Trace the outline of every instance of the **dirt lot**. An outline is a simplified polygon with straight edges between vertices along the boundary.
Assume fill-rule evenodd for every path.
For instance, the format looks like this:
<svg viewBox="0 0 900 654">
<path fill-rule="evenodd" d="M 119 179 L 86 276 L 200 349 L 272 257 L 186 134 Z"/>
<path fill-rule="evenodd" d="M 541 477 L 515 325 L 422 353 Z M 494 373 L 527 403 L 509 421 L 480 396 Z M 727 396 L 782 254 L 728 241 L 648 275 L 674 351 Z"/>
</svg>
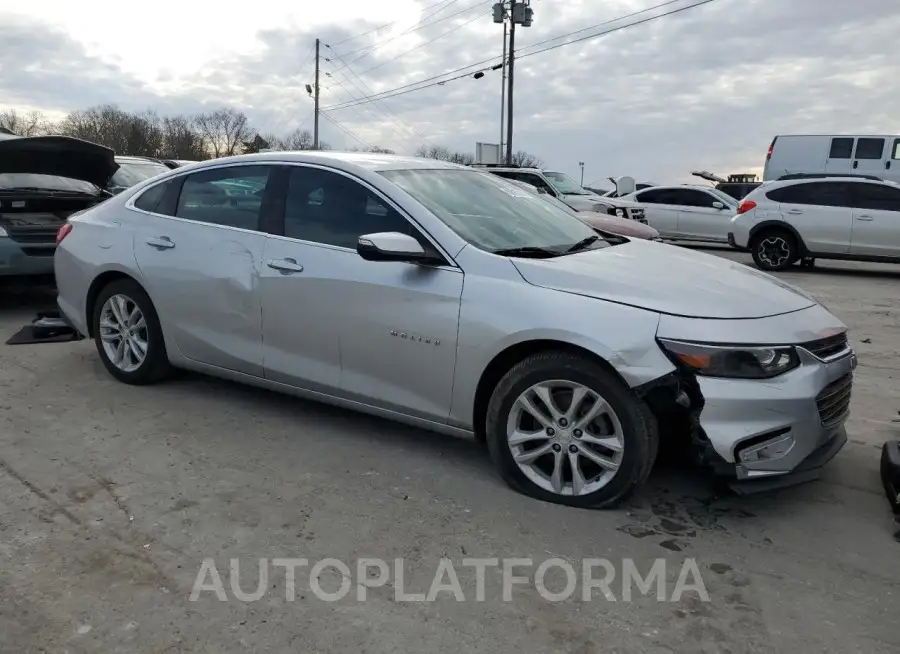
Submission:
<svg viewBox="0 0 900 654">
<path fill-rule="evenodd" d="M 897 603 L 900 598 L 900 544 L 877 478 L 879 445 L 900 432 L 891 422 L 900 408 L 896 377 L 900 368 L 900 268 L 822 263 L 817 270 L 783 275 L 813 293 L 849 325 L 860 359 L 849 427 L 851 441 L 818 482 L 767 496 L 715 498 L 707 481 L 684 469 L 662 466 L 627 510 L 590 513 L 539 503 L 507 490 L 474 442 L 435 435 L 253 389 L 193 376 L 157 387 L 140 389 L 115 383 L 103 370 L 90 343 L 0 346 L 0 653 L 38 652 L 432 652 L 723 653 L 816 652 L 886 654 L 900 651 Z M 494 570 L 488 570 L 484 602 L 476 602 L 476 576 L 469 568 L 455 567 L 466 602 L 444 592 L 432 603 L 398 601 L 394 559 L 404 558 L 405 592 L 428 592 L 442 557 L 525 557 L 535 563 L 557 556 L 576 565 L 586 557 L 604 557 L 617 566 L 628 557 L 645 573 L 657 557 L 667 560 L 668 600 L 684 560 L 696 559 L 710 603 L 687 591 L 678 601 L 657 601 L 655 592 L 625 601 L 621 581 L 611 583 L 615 603 L 596 592 L 593 600 L 546 601 L 533 584 L 519 584 L 505 602 Z M 242 591 L 252 592 L 260 579 L 257 560 L 297 557 L 314 562 L 332 557 L 353 565 L 360 556 L 390 561 L 392 579 L 359 602 L 355 591 L 335 602 L 324 602 L 311 590 L 309 568 L 297 570 L 295 600 L 287 600 L 285 570 L 271 568 L 260 600 L 241 602 L 232 593 L 229 560 L 240 560 Z M 0 336 L 5 340 L 33 315 L 40 302 L 5 292 L 0 298 Z M 212 558 L 225 586 L 225 602 L 205 590 L 194 603 L 189 598 L 203 560 Z M 322 573 L 322 589 L 332 593 L 345 577 L 331 568 Z M 550 576 L 546 584 L 558 591 L 563 582 Z M 517 572 L 534 579 L 534 567 Z M 361 580 L 352 568 L 354 590 Z"/>
</svg>

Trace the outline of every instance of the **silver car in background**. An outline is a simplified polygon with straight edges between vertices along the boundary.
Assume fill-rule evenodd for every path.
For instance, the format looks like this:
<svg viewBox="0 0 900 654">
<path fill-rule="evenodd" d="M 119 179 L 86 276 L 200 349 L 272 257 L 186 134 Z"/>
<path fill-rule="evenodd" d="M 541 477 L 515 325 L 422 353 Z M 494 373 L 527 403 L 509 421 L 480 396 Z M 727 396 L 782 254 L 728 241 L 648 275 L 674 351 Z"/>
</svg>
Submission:
<svg viewBox="0 0 900 654">
<path fill-rule="evenodd" d="M 808 295 L 765 274 L 719 258 L 640 239 L 604 238 L 573 216 L 499 178 L 460 165 L 388 155 L 294 152 L 224 158 L 178 169 L 127 190 L 77 217 L 61 228 L 55 261 L 60 310 L 78 331 L 94 339 L 101 360 L 112 376 L 130 385 L 157 382 L 179 367 L 332 403 L 436 430 L 485 439 L 493 461 L 509 485 L 536 498 L 581 507 L 612 507 L 646 481 L 661 441 L 679 438 L 702 460 L 746 490 L 808 479 L 844 445 L 854 359 L 843 324 Z"/>
</svg>

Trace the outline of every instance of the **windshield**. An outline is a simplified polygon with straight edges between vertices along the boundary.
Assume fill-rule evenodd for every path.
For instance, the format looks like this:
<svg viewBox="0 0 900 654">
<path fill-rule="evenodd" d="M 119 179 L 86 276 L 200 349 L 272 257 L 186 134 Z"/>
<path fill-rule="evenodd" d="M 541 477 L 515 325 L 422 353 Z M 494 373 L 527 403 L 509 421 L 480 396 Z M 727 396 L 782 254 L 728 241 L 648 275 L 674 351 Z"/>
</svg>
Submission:
<svg viewBox="0 0 900 654">
<path fill-rule="evenodd" d="M 119 188 L 128 188 L 152 177 L 169 171 L 169 168 L 163 164 L 150 161 L 142 162 L 127 162 L 117 161 L 119 168 L 111 179 L 110 185 Z"/>
<path fill-rule="evenodd" d="M 718 189 L 712 188 L 707 190 L 714 195 L 720 198 L 722 202 L 729 206 L 733 207 L 737 207 L 739 203 L 735 198 Z"/>
<path fill-rule="evenodd" d="M 549 180 L 556 190 L 563 194 L 586 195 L 591 194 L 565 174 L 557 172 L 549 172 L 545 171 L 544 176 Z"/>
<path fill-rule="evenodd" d="M 64 191 L 94 195 L 99 194 L 99 189 L 89 182 L 63 177 L 47 175 L 24 173 L 8 173 L 0 175 L 0 191 L 26 188 L 53 191 Z"/>
<path fill-rule="evenodd" d="M 496 176 L 476 171 L 447 169 L 382 171 L 382 175 L 404 190 L 432 212 L 465 240 L 483 250 L 491 251 L 536 248 L 552 250 L 560 255 L 576 244 L 597 234 L 577 218 L 535 195 Z M 592 247 L 602 247 L 609 244 L 605 241 L 599 241 Z"/>
</svg>

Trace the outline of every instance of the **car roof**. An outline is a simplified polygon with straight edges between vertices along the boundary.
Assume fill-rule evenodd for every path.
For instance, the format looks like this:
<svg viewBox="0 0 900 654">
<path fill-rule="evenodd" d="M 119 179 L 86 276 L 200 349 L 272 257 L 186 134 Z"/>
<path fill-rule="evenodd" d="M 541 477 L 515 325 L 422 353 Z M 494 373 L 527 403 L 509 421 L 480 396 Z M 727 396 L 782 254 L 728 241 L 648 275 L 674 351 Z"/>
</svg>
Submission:
<svg viewBox="0 0 900 654">
<path fill-rule="evenodd" d="M 410 156 L 370 153 L 323 151 L 282 151 L 240 155 L 209 160 L 190 165 L 193 171 L 225 163 L 245 163 L 258 162 L 307 163 L 329 165 L 340 168 L 356 166 L 376 172 L 394 170 L 433 169 L 448 169 L 473 170 L 472 167 L 431 159 Z"/>
<path fill-rule="evenodd" d="M 143 163 L 147 162 L 156 163 L 162 163 L 154 159 L 147 157 L 135 156 L 119 155 L 115 155 L 115 161 L 123 163 Z"/>
</svg>

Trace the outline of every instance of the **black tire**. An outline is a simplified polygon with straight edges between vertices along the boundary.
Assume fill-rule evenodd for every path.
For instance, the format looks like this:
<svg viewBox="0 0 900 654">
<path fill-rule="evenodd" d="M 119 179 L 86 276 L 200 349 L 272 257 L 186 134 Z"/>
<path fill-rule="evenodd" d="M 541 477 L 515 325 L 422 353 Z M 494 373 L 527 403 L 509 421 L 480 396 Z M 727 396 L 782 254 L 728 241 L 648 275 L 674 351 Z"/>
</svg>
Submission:
<svg viewBox="0 0 900 654">
<path fill-rule="evenodd" d="M 756 266 L 765 271 L 783 271 L 795 264 L 801 257 L 799 244 L 793 234 L 783 229 L 767 229 L 754 236 L 750 245 L 751 255 Z M 777 249 L 782 256 L 773 257 L 772 248 Z"/>
<path fill-rule="evenodd" d="M 657 423 L 648 406 L 629 389 L 619 378 L 588 358 L 570 353 L 551 351 L 533 355 L 518 363 L 501 379 L 492 395 L 487 412 L 486 431 L 488 449 L 492 460 L 503 478 L 513 489 L 539 500 L 581 508 L 613 508 L 627 499 L 649 476 L 658 453 L 658 438 Z M 565 380 L 579 383 L 595 391 L 610 405 L 617 415 L 623 430 L 624 449 L 620 466 L 614 477 L 603 487 L 591 493 L 579 496 L 557 494 L 542 488 L 529 479 L 516 464 L 507 441 L 506 424 L 514 403 L 521 393 L 533 385 L 546 380 Z"/>
<path fill-rule="evenodd" d="M 96 347 L 101 360 L 111 375 L 121 382 L 132 385 L 146 385 L 156 383 L 165 379 L 171 375 L 172 369 L 169 362 L 157 313 L 151 300 L 142 287 L 132 279 L 119 279 L 110 283 L 100 291 L 93 308 L 92 327 Z M 100 322 L 102 309 L 107 300 L 114 295 L 123 295 L 136 304 L 143 315 L 147 325 L 147 353 L 140 365 L 133 371 L 121 371 L 109 358 L 103 346 L 100 330 Z"/>
</svg>

